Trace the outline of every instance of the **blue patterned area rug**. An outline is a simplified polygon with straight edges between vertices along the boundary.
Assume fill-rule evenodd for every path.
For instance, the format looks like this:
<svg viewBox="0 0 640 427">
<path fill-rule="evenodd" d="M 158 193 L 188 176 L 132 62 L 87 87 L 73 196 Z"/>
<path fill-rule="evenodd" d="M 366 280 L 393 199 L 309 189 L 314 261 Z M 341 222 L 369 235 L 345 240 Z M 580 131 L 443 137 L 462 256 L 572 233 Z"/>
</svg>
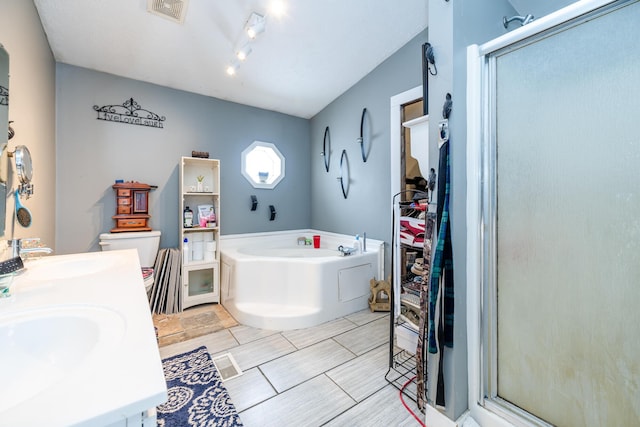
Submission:
<svg viewBox="0 0 640 427">
<path fill-rule="evenodd" d="M 210 427 L 239 427 L 243 425 L 206 347 L 202 346 L 190 352 L 167 358 L 162 361 L 165 378 L 167 382 L 168 394 L 167 402 L 157 407 L 157 419 L 159 427 L 180 427 L 187 426 Z"/>
</svg>

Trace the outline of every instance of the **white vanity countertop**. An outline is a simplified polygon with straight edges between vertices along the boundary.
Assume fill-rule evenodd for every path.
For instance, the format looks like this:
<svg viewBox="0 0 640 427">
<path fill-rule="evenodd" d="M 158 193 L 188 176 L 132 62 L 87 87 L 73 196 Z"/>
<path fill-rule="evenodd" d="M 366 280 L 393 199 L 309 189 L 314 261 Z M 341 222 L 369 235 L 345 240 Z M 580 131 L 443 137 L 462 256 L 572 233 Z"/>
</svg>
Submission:
<svg viewBox="0 0 640 427">
<path fill-rule="evenodd" d="M 9 343 L 7 349 L 0 347 L 0 352 L 18 354 L 7 359 L 0 354 L 0 361 L 9 361 L 20 374 L 6 375 L 13 366 L 0 366 L 0 426 L 103 426 L 112 424 L 151 409 L 167 400 L 167 389 L 138 257 L 135 250 L 121 250 L 47 257 L 26 263 L 26 268 L 15 277 L 11 297 L 0 300 L 0 342 Z M 32 319 L 37 318 L 31 329 L 20 326 L 21 319 Z M 13 333 L 28 335 L 28 340 L 11 338 Z"/>
</svg>

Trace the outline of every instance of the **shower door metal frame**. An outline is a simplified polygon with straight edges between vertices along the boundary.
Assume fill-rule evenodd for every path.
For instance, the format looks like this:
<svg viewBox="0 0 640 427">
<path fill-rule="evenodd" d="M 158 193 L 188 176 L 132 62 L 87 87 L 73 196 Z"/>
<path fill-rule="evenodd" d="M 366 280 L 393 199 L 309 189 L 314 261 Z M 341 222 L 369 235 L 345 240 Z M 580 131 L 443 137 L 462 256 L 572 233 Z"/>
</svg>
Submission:
<svg viewBox="0 0 640 427">
<path fill-rule="evenodd" d="M 469 406 L 472 417 L 483 425 L 496 426 L 519 425 L 550 425 L 541 419 L 498 397 L 497 382 L 497 243 L 496 116 L 497 58 L 510 52 L 580 24 L 616 9 L 621 8 L 639 0 L 592 0 L 573 4 L 480 46 L 474 45 L 467 47 L 467 214 L 467 290 Z"/>
</svg>

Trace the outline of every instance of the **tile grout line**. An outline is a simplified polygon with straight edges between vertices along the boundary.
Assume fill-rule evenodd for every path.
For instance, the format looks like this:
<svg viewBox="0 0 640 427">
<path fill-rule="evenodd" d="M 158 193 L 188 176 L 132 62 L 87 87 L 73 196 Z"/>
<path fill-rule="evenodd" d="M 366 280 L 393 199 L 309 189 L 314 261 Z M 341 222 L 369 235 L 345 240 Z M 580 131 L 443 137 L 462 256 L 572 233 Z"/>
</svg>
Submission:
<svg viewBox="0 0 640 427">
<path fill-rule="evenodd" d="M 359 403 L 356 399 L 335 383 L 331 377 L 327 373 L 328 371 L 336 368 L 342 365 L 335 366 L 312 377 L 300 383 L 281 391 L 278 390 L 268 377 L 261 367 L 263 365 L 290 355 L 302 350 L 329 340 L 331 340 L 339 346 L 343 348 L 354 356 L 349 361 L 353 360 L 359 356 L 339 342 L 334 338 L 345 333 L 353 331 L 369 323 L 368 321 L 362 325 L 359 325 L 349 319 L 344 318 L 354 325 L 354 327 L 350 329 L 331 336 L 304 347 L 299 348 L 290 340 L 284 335 L 284 330 L 278 333 L 281 337 L 292 345 L 296 350 L 292 352 L 284 354 L 255 366 L 276 394 L 264 400 L 244 409 L 241 413 L 249 409 L 265 403 L 275 398 L 288 391 L 320 376 L 323 375 L 328 379 L 347 395 L 355 404 L 347 408 L 350 409 Z M 374 349 L 371 349 L 362 354 L 365 354 Z"/>
<path fill-rule="evenodd" d="M 273 389 L 276 393 L 275 395 L 244 409 L 244 410 L 238 413 L 241 414 L 246 411 L 250 409 L 265 403 L 277 397 L 302 385 L 318 378 L 324 376 L 330 381 L 337 386 L 340 390 L 344 392 L 347 397 L 352 400 L 354 404 L 347 409 L 347 410 L 351 409 L 360 403 L 355 399 L 341 387 L 336 384 L 326 373 L 326 371 L 309 378 L 306 380 L 287 389 L 280 392 L 274 387 L 263 372 L 261 371 L 262 374 Z M 330 420 L 326 422 L 330 422 Z"/>
<path fill-rule="evenodd" d="M 283 338 L 284 338 L 288 341 L 295 347 L 299 350 L 310 347 L 313 345 L 317 344 L 328 339 L 331 339 L 335 337 L 354 330 L 361 326 L 343 316 L 333 320 L 333 321 L 337 321 L 343 319 L 351 323 L 353 326 L 347 330 L 328 336 L 326 338 L 301 347 L 299 347 L 292 341 L 284 335 L 285 332 L 291 332 L 289 331 L 282 331 L 279 333 L 283 334 Z"/>
<path fill-rule="evenodd" d="M 255 366 L 260 372 L 264 378 L 276 394 L 264 400 L 244 409 L 242 412 L 266 402 L 305 383 L 323 375 L 334 384 L 350 398 L 356 403 L 342 412 L 343 413 L 357 405 L 363 402 L 390 384 L 387 384 L 369 394 L 360 401 L 359 401 L 342 387 L 334 381 L 332 377 L 328 375 L 328 372 L 335 369 L 360 357 L 362 357 L 387 344 L 382 344 L 366 351 L 360 355 L 356 354 L 345 346 L 335 340 L 335 336 L 341 335 L 343 333 L 324 339 L 302 349 L 330 340 L 334 341 L 338 345 L 353 355 L 354 357 L 338 365 L 328 369 L 300 383 L 294 385 L 284 390 L 280 391 L 274 385 L 266 374 L 261 368 L 261 366 L 292 354 L 295 352 L 284 354 L 261 364 Z M 358 327 L 365 326 L 368 322 Z M 284 339 L 290 342 L 287 338 L 283 336 Z M 337 415 L 333 419 L 342 414 L 342 413 Z M 296 350 L 296 352 L 302 350 L 301 349 Z M 292 345 L 297 348 L 293 343 Z"/>
<path fill-rule="evenodd" d="M 248 406 L 237 413 L 242 414 L 251 409 L 267 403 L 282 394 L 290 391 L 322 376 L 341 391 L 352 402 L 349 407 L 321 424 L 326 425 L 369 399 L 377 393 L 384 389 L 388 384 L 371 392 L 368 388 L 364 397 L 359 401 L 335 381 L 328 373 L 348 363 L 365 356 L 383 347 L 388 346 L 387 342 L 376 345 L 359 354 L 347 347 L 348 344 L 343 344 L 336 339 L 345 334 L 353 332 L 382 319 L 390 314 L 387 313 L 379 316 L 368 317 L 364 315 L 359 317 L 361 323 L 357 323 L 353 320 L 344 316 L 333 320 L 337 322 L 346 320 L 348 323 L 339 324 L 335 331 L 328 326 L 324 331 L 320 330 L 317 332 L 328 332 L 319 336 L 325 337 L 310 344 L 299 346 L 295 344 L 295 334 L 292 339 L 285 335 L 288 331 L 280 331 L 262 330 L 255 328 L 247 327 L 241 331 L 247 332 L 245 338 L 251 338 L 246 342 L 240 342 L 241 333 L 234 333 L 233 328 L 245 326 L 239 324 L 225 328 L 228 332 L 235 345 L 215 353 L 211 352 L 209 347 L 217 344 L 213 341 L 210 345 L 205 344 L 211 356 L 225 351 L 230 353 L 242 346 L 258 342 L 265 339 L 273 338 L 291 345 L 292 349 L 271 359 L 256 364 L 247 369 L 257 368 L 256 374 L 261 376 L 274 394 L 265 399 Z M 317 345 L 325 343 L 330 340 L 352 356 L 346 361 L 325 370 L 299 383 L 279 392 L 264 370 L 265 365 Z M 296 335 L 304 342 L 305 332 Z M 313 340 L 314 332 L 308 332 L 310 339 Z"/>
</svg>

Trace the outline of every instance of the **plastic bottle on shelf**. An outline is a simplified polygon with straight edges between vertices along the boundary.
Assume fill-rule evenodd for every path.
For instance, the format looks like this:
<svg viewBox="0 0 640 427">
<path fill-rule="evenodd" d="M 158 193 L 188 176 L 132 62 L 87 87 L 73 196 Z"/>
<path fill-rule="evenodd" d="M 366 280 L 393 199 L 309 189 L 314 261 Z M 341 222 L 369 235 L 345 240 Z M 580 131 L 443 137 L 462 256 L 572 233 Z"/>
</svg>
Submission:
<svg viewBox="0 0 640 427">
<path fill-rule="evenodd" d="M 188 264 L 189 260 L 189 249 L 188 238 L 184 238 L 182 250 L 183 250 L 182 254 L 183 258 L 183 264 Z"/>
<path fill-rule="evenodd" d="M 215 228 L 216 226 L 216 216 L 214 212 L 212 211 L 208 217 L 206 226 L 209 228 Z"/>
<path fill-rule="evenodd" d="M 193 211 L 188 207 L 190 206 L 186 206 L 184 210 L 183 217 L 183 224 L 184 228 L 192 228 L 193 226 Z"/>
</svg>

